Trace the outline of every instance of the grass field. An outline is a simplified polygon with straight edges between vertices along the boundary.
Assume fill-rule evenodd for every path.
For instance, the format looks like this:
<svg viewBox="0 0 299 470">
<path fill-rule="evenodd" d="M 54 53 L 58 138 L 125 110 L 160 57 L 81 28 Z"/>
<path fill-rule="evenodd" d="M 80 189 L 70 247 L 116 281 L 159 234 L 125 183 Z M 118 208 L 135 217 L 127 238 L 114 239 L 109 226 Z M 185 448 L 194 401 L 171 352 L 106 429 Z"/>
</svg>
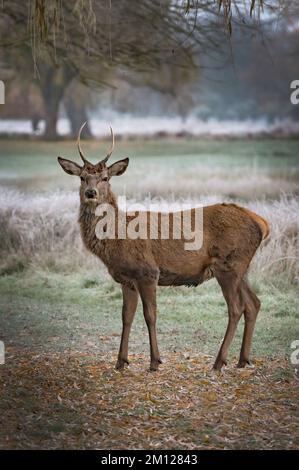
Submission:
<svg viewBox="0 0 299 470">
<path fill-rule="evenodd" d="M 6 364 L 0 366 L 2 388 L 0 442 L 1 448 L 188 448 L 298 448 L 298 380 L 294 365 L 290 364 L 291 342 L 299 339 L 298 286 L 299 140 L 202 141 L 177 140 L 118 141 L 114 158 L 130 156 L 130 164 L 126 174 L 111 183 L 117 194 L 126 193 L 130 200 L 162 202 L 180 200 L 206 204 L 218 201 L 236 201 L 255 210 L 270 221 L 272 238 L 259 249 L 252 266 L 250 280 L 262 303 L 253 344 L 254 369 L 238 372 L 234 369 L 241 340 L 241 323 L 230 353 L 230 365 L 219 377 L 209 371 L 227 323 L 226 305 L 214 279 L 196 289 L 180 288 L 160 288 L 158 294 L 158 337 L 164 363 L 157 375 L 146 372 L 149 362 L 147 332 L 139 305 L 130 341 L 132 364 L 123 374 L 113 370 L 121 333 L 121 292 L 119 286 L 110 279 L 102 265 L 82 248 L 77 223 L 79 181 L 62 172 L 56 161 L 57 154 L 78 161 L 74 142 L 47 143 L 28 141 L 1 141 L 0 158 L 0 252 L 0 339 L 5 342 Z M 84 147 L 90 159 L 104 157 L 107 142 L 85 142 Z"/>
</svg>

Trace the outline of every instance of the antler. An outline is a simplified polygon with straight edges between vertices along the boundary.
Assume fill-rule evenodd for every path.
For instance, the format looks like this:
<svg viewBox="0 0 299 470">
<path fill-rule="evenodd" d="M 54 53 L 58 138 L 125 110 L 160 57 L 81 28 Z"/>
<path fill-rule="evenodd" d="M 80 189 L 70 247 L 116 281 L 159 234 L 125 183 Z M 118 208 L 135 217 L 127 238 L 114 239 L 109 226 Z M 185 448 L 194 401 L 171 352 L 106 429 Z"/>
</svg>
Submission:
<svg viewBox="0 0 299 470">
<path fill-rule="evenodd" d="M 84 122 L 81 127 L 79 131 L 77 142 L 78 148 L 79 153 L 81 158 L 84 163 L 84 164 L 93 166 L 95 166 L 91 163 L 85 158 L 81 147 L 80 140 L 81 133 L 83 129 L 86 124 L 86 122 Z M 112 127 L 110 126 L 111 137 L 112 139 L 111 145 L 106 157 L 101 161 L 98 164 L 96 164 L 101 166 L 105 164 L 113 153 L 114 145 L 114 135 Z"/>
<path fill-rule="evenodd" d="M 112 141 L 109 151 L 107 154 L 107 156 L 99 163 L 101 164 L 105 164 L 108 160 L 112 154 L 113 153 L 114 145 L 114 135 L 112 127 L 110 125 L 110 129 Z"/>
<path fill-rule="evenodd" d="M 78 149 L 79 153 L 81 158 L 84 163 L 84 164 L 89 165 L 93 165 L 85 158 L 81 148 L 80 141 L 80 139 L 81 133 L 83 129 L 87 122 L 84 122 L 80 128 L 77 141 Z"/>
</svg>

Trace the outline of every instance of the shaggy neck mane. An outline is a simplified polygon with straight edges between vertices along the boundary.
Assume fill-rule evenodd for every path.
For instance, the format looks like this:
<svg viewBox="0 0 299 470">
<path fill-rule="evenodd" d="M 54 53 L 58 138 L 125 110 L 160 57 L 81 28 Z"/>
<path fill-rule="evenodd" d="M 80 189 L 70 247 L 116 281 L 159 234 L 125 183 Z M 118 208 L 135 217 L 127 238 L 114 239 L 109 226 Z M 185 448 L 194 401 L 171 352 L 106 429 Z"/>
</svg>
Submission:
<svg viewBox="0 0 299 470">
<path fill-rule="evenodd" d="M 83 241 L 86 247 L 94 253 L 101 257 L 102 251 L 104 247 L 108 240 L 101 240 L 97 238 L 95 230 L 96 230 L 96 226 L 99 220 L 99 216 L 95 214 L 97 206 L 93 206 L 87 203 L 81 201 L 80 205 L 79 218 L 79 222 Z M 107 196 L 104 202 L 102 203 L 109 204 L 114 207 L 117 219 L 118 207 L 115 195 L 109 190 Z"/>
</svg>

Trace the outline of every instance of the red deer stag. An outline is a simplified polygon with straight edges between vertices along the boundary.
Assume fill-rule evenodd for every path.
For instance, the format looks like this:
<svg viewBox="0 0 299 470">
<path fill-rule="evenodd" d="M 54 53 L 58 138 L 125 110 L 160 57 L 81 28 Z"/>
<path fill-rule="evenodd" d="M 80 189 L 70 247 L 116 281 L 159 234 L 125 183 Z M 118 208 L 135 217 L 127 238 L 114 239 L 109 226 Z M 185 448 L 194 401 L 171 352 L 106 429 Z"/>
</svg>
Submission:
<svg viewBox="0 0 299 470">
<path fill-rule="evenodd" d="M 81 181 L 80 194 L 80 210 L 79 221 L 84 245 L 105 264 L 112 278 L 122 286 L 123 300 L 122 315 L 123 327 L 116 368 L 123 369 L 128 362 L 128 344 L 130 331 L 137 305 L 139 293 L 143 306 L 143 311 L 149 334 L 150 348 L 150 370 L 157 370 L 161 362 L 156 335 L 156 286 L 183 285 L 195 286 L 215 276 L 221 288 L 228 308 L 228 326 L 213 368 L 219 370 L 227 361 L 228 349 L 233 339 L 240 317 L 244 314 L 245 324 L 242 344 L 239 358 L 238 367 L 243 367 L 248 363 L 255 323 L 260 307 L 260 301 L 249 286 L 246 277 L 249 265 L 262 240 L 269 235 L 268 223 L 263 218 L 247 209 L 233 204 L 216 204 L 202 208 L 203 226 L 203 235 L 201 249 L 185 250 L 184 239 L 163 239 L 159 237 L 155 239 L 143 239 L 115 238 L 99 239 L 96 233 L 96 227 L 99 220 L 96 209 L 101 203 L 109 204 L 114 208 L 117 220 L 124 214 L 119 208 L 110 186 L 110 178 L 124 173 L 128 166 L 129 158 L 122 159 L 107 167 L 107 162 L 112 153 L 114 146 L 113 132 L 111 127 L 112 144 L 107 156 L 97 164 L 92 164 L 84 157 L 80 143 L 80 136 L 84 123 L 79 132 L 77 145 L 83 166 L 58 156 L 59 163 L 66 173 L 80 177 Z M 130 217 L 125 213 L 126 225 Z M 192 219 L 195 209 L 191 209 Z M 143 212 L 150 216 L 154 213 Z"/>
</svg>

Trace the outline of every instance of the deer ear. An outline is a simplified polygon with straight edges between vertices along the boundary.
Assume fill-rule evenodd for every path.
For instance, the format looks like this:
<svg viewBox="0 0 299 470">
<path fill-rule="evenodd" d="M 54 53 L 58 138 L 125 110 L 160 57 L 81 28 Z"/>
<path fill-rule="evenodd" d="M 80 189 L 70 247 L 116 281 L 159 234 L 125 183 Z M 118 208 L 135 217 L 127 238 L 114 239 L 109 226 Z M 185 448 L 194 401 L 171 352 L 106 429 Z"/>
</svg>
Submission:
<svg viewBox="0 0 299 470">
<path fill-rule="evenodd" d="M 67 159 L 64 159 L 60 157 L 58 157 L 58 161 L 61 166 L 65 172 L 71 175 L 74 175 L 79 176 L 82 170 L 82 166 L 81 168 L 78 164 Z"/>
<path fill-rule="evenodd" d="M 125 159 L 119 161 L 111 165 L 108 169 L 109 175 L 110 177 L 113 176 L 117 175 L 118 176 L 124 173 L 126 170 L 128 166 L 129 162 L 129 158 L 125 158 Z"/>
</svg>

